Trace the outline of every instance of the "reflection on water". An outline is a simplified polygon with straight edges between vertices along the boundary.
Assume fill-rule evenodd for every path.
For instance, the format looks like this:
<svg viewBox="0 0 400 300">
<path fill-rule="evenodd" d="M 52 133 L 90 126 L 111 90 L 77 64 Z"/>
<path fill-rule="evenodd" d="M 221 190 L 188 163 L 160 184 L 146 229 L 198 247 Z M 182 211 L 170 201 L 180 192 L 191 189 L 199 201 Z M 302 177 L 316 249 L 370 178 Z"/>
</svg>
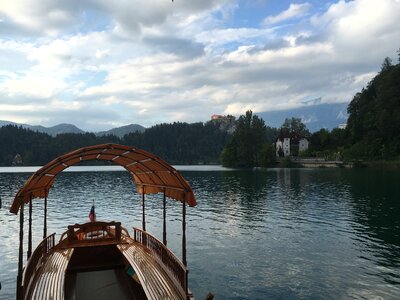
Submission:
<svg viewBox="0 0 400 300">
<path fill-rule="evenodd" d="M 188 258 L 190 273 L 190 286 L 197 299 L 203 299 L 210 290 L 220 299 L 311 298 L 376 298 L 395 299 L 400 297 L 400 201 L 400 172 L 380 172 L 368 170 L 350 170 L 272 169 L 267 171 L 184 171 L 184 176 L 191 184 L 198 200 L 198 207 L 188 209 Z M 49 197 L 49 232 L 62 233 L 70 223 L 87 222 L 91 203 L 95 202 L 98 219 L 119 220 L 129 229 L 133 226 L 141 227 L 140 197 L 136 193 L 132 180 L 127 172 L 108 172 L 61 173 Z M 14 296 L 18 248 L 18 218 L 7 211 L 13 197 L 29 174 L 2 173 L 0 177 L 0 191 L 4 206 L 0 211 L 0 279 L 4 288 L 0 291 L 0 299 L 7 299 Z M 180 205 L 169 200 L 167 209 L 168 221 L 168 244 L 180 257 L 181 221 Z M 148 197 L 147 212 L 148 230 L 161 239 L 162 225 L 161 196 Z M 43 214 L 43 200 L 35 200 L 33 207 L 34 244 L 38 243 L 42 234 Z"/>
</svg>

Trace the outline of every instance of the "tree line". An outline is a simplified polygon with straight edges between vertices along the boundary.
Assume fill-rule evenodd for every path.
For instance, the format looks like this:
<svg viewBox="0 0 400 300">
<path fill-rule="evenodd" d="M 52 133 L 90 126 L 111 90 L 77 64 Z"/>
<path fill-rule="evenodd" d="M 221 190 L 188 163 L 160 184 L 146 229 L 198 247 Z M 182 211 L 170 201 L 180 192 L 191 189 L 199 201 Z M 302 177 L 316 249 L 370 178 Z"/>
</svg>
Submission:
<svg viewBox="0 0 400 300">
<path fill-rule="evenodd" d="M 0 128 L 0 165 L 4 166 L 8 166 L 12 165 L 18 153 L 22 160 L 22 165 L 30 166 L 35 165 L 43 165 L 58 156 L 81 147 L 105 143 L 117 143 L 137 147 L 156 154 L 172 164 L 215 164 L 219 163 L 219 156 L 228 139 L 228 133 L 220 129 L 218 125 L 211 122 L 190 124 L 186 123 L 177 122 L 170 124 L 160 124 L 149 128 L 143 133 L 136 132 L 128 134 L 121 138 L 112 135 L 102 136 L 97 136 L 93 133 L 77 134 L 72 133 L 60 134 L 54 137 L 47 134 L 33 131 L 12 125 L 4 126 Z"/>
</svg>

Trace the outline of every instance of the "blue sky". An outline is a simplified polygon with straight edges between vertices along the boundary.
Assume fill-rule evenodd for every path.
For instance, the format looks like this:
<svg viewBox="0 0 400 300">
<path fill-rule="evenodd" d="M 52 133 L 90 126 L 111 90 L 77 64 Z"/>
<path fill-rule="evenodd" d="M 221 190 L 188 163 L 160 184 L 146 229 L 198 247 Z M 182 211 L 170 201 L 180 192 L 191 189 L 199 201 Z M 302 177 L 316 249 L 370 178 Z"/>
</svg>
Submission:
<svg viewBox="0 0 400 300">
<path fill-rule="evenodd" d="M 96 131 L 133 123 L 149 126 L 163 122 L 183 121 L 187 122 L 206 121 L 214 113 L 240 115 L 249 109 L 258 112 L 288 109 L 308 105 L 305 100 L 320 97 L 323 103 L 346 103 L 377 73 L 384 58 L 388 56 L 397 61 L 396 50 L 400 48 L 399 39 L 400 0 L 315 1 L 225 0 L 183 1 L 151 0 L 147 1 L 131 0 L 110 1 L 106 0 L 19 0 L 0 3 L 0 119 L 37 125 L 51 126 L 60 123 L 72 123 L 86 130 Z"/>
</svg>

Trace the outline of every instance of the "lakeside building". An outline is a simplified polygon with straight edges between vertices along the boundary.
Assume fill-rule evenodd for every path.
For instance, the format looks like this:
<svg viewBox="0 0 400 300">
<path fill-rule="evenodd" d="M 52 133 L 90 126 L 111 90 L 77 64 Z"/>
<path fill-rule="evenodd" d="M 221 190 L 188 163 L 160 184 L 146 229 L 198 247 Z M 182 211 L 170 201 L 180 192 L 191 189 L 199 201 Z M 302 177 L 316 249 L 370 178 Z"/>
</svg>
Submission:
<svg viewBox="0 0 400 300">
<path fill-rule="evenodd" d="M 303 138 L 301 140 L 300 138 L 299 145 L 299 151 L 304 151 L 308 150 L 309 146 L 309 141 L 307 139 Z"/>
<path fill-rule="evenodd" d="M 278 138 L 275 144 L 276 150 L 276 155 L 278 158 L 281 157 L 286 157 L 291 155 L 291 146 L 295 146 L 294 145 L 298 146 L 298 150 L 301 151 L 299 152 L 308 150 L 309 146 L 309 141 L 305 138 L 301 138 L 300 140 L 296 139 L 292 139 L 288 137 L 278 137 Z"/>
<path fill-rule="evenodd" d="M 211 120 L 219 120 L 224 118 L 224 116 L 222 115 L 213 114 L 211 117 Z"/>
</svg>

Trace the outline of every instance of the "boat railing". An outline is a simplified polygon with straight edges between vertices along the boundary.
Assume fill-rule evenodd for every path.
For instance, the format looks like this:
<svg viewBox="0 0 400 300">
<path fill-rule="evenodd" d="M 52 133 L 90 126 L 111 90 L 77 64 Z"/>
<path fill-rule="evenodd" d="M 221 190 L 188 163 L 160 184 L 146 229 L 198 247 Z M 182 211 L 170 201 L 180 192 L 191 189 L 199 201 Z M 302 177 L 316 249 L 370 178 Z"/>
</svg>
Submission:
<svg viewBox="0 0 400 300">
<path fill-rule="evenodd" d="M 185 293 L 187 293 L 187 270 L 183 263 L 179 259 L 173 252 L 166 247 L 163 243 L 153 236 L 142 230 L 135 227 L 133 227 L 133 239 L 137 242 L 141 244 L 151 251 L 157 258 L 161 260 L 163 264 L 167 269 L 173 276 L 179 284 Z"/>
<path fill-rule="evenodd" d="M 67 237 L 68 241 L 72 244 L 89 242 L 106 241 L 114 241 L 119 242 L 121 239 L 121 222 L 90 222 L 83 224 L 77 224 L 68 226 Z"/>
<path fill-rule="evenodd" d="M 121 226 L 121 233 L 126 236 L 129 237 L 130 237 L 130 235 L 128 231 L 125 227 Z"/>
<path fill-rule="evenodd" d="M 44 262 L 43 257 L 55 246 L 55 232 L 42 240 L 29 259 L 23 275 L 22 283 L 25 296 L 26 299 L 29 293 L 30 287 L 34 279 L 37 270 L 41 268 Z"/>
</svg>

